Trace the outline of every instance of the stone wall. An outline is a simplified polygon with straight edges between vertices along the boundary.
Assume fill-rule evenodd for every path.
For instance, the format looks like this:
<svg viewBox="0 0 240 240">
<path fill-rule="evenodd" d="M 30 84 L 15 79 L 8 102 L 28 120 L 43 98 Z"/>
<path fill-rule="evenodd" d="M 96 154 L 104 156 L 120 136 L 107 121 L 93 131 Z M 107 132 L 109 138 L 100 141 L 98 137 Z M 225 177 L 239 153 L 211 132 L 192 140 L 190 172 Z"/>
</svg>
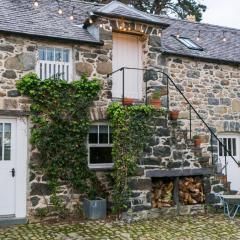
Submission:
<svg viewBox="0 0 240 240">
<path fill-rule="evenodd" d="M 225 131 L 240 132 L 240 95 L 239 91 L 240 81 L 240 68 L 235 66 L 212 64 L 187 58 L 171 57 L 164 57 L 161 52 L 161 43 L 158 29 L 153 26 L 146 26 L 145 33 L 142 37 L 143 67 L 153 69 L 144 73 L 144 80 L 148 80 L 148 93 L 160 88 L 163 107 L 166 106 L 166 81 L 158 71 L 167 71 L 186 96 L 206 121 L 217 133 Z M 102 19 L 97 25 L 101 22 L 100 36 L 105 44 L 96 46 L 83 44 L 58 43 L 57 41 L 41 40 L 4 34 L 0 34 L 0 110 L 18 110 L 22 112 L 29 110 L 29 100 L 23 97 L 16 91 L 15 82 L 25 74 L 35 70 L 38 47 L 44 45 L 61 46 L 71 48 L 73 52 L 74 79 L 78 79 L 85 72 L 90 78 L 97 77 L 102 81 L 103 89 L 98 100 L 94 102 L 90 114 L 93 121 L 106 121 L 106 109 L 111 100 L 111 93 L 112 79 L 106 75 L 112 71 L 112 31 L 116 25 L 115 19 L 111 21 Z M 193 147 L 193 142 L 189 140 L 188 111 L 183 100 L 174 88 L 170 87 L 171 108 L 181 109 L 179 122 L 170 122 L 165 118 L 158 119 L 156 133 L 152 138 L 146 151 L 146 156 L 139 160 L 139 170 L 137 176 L 131 179 L 130 184 L 135 194 L 130 201 L 132 211 L 147 210 L 151 208 L 151 179 L 145 175 L 149 169 L 161 169 L 166 170 L 186 168 L 190 169 L 207 167 L 211 161 L 209 150 L 209 136 L 197 119 L 193 121 L 193 130 L 202 133 L 203 148 L 199 150 Z M 37 208 L 45 207 L 49 202 L 50 193 L 46 183 L 46 178 L 34 168 L 39 162 L 39 155 L 34 149 L 30 155 L 31 170 L 29 176 L 29 194 L 28 209 L 31 211 Z M 62 184 L 59 194 L 70 207 L 79 201 L 79 196 Z M 101 173 L 101 178 L 106 182 L 105 176 Z M 137 23 L 133 28 L 138 29 Z"/>
<path fill-rule="evenodd" d="M 196 109 L 209 126 L 213 129 L 216 134 L 225 132 L 240 133 L 240 94 L 239 90 L 240 86 L 240 66 L 228 65 L 214 63 L 210 63 L 198 60 L 194 60 L 189 58 L 169 57 L 164 58 L 165 65 L 169 74 L 180 88 L 188 99 Z M 180 110 L 180 117 L 185 125 L 183 126 L 189 129 L 189 111 L 185 102 L 181 96 L 177 93 L 173 87 L 170 87 L 170 107 Z M 205 146 L 205 151 L 209 150 L 207 147 L 209 146 L 210 136 L 207 130 L 195 114 L 192 114 L 193 118 L 193 134 L 198 133 L 202 134 L 203 146 Z M 214 145 L 216 145 L 216 141 L 214 141 Z"/>
</svg>

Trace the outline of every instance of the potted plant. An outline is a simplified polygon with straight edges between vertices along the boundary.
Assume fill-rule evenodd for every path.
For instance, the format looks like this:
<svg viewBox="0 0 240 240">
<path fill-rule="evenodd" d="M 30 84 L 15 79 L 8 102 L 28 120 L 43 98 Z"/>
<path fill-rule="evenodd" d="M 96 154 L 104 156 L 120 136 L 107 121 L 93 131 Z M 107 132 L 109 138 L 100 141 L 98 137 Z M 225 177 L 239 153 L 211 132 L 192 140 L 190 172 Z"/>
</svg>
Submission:
<svg viewBox="0 0 240 240">
<path fill-rule="evenodd" d="M 201 137 L 197 134 L 193 136 L 194 144 L 194 145 L 196 148 L 200 148 L 202 142 Z"/>
<path fill-rule="evenodd" d="M 126 106 L 131 105 L 132 105 L 134 101 L 132 98 L 124 98 L 123 101 L 123 105 L 128 105 Z"/>
<path fill-rule="evenodd" d="M 170 115 L 170 119 L 173 120 L 177 120 L 179 115 L 179 111 L 177 110 L 171 110 L 169 114 Z"/>
<path fill-rule="evenodd" d="M 83 206 L 83 210 L 84 216 L 88 219 L 93 219 L 91 220 L 98 219 L 102 219 L 106 218 L 107 208 L 107 202 L 105 197 L 105 192 L 102 188 L 102 187 L 99 183 L 99 181 L 94 181 L 92 185 L 87 193 L 87 197 L 85 199 L 84 197 Z"/>
<path fill-rule="evenodd" d="M 150 105 L 154 106 L 156 108 L 160 108 L 161 106 L 161 102 L 160 98 L 161 96 L 160 91 L 155 91 L 151 96 L 149 101 Z"/>
</svg>

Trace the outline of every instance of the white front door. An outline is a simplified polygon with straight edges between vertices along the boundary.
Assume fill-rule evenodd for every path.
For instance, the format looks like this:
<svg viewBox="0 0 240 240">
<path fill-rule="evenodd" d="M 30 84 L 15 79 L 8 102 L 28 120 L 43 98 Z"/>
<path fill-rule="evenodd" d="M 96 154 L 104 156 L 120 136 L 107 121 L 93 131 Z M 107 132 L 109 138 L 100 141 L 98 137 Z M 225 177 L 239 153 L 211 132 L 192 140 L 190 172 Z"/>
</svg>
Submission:
<svg viewBox="0 0 240 240">
<path fill-rule="evenodd" d="M 227 178 L 231 183 L 231 190 L 235 190 L 239 191 L 240 189 L 240 168 L 229 155 L 229 154 L 226 153 L 226 164 L 225 161 L 225 155 L 223 147 L 219 145 L 219 158 L 222 164 L 222 166 L 227 166 Z M 240 135 L 228 134 L 221 134 L 223 135 L 219 135 L 219 137 L 222 142 L 225 146 L 227 146 L 228 151 L 232 153 L 231 154 L 238 162 L 240 159 Z M 223 169 L 223 174 L 225 174 L 225 169 Z"/>
<path fill-rule="evenodd" d="M 122 67 L 138 68 L 142 68 L 142 50 L 141 43 L 138 36 L 125 34 L 113 33 L 113 71 L 114 71 Z M 142 99 L 142 79 L 143 73 L 142 71 L 126 69 L 125 72 L 124 96 L 129 98 L 138 99 Z M 112 93 L 113 98 L 122 98 L 123 94 L 123 88 L 122 71 L 113 74 Z"/>
<path fill-rule="evenodd" d="M 15 165 L 16 161 L 16 146 L 15 142 L 16 138 L 16 120 L 10 119 L 6 119 L 4 120 L 0 119 L 0 216 L 4 216 L 15 215 L 15 199 L 16 179 L 15 175 L 16 167 Z"/>
</svg>

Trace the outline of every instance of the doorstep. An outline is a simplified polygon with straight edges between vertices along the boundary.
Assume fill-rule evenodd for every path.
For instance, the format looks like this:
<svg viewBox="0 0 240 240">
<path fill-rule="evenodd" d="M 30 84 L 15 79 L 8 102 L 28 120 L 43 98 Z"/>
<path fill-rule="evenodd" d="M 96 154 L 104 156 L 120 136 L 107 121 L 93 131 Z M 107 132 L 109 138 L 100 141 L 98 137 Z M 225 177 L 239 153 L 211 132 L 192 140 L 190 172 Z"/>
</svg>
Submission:
<svg viewBox="0 0 240 240">
<path fill-rule="evenodd" d="M 0 218 L 0 228 L 8 227 L 8 226 L 20 224 L 26 224 L 28 222 L 27 218 Z"/>
</svg>

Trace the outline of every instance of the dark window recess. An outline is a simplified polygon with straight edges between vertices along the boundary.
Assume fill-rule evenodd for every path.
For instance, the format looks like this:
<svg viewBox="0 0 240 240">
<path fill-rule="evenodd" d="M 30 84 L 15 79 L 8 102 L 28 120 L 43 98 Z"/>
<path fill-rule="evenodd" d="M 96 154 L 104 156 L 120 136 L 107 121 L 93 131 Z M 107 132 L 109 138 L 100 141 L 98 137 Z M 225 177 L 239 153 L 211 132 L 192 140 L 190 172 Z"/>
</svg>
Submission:
<svg viewBox="0 0 240 240">
<path fill-rule="evenodd" d="M 112 141 L 113 143 L 112 131 L 111 127 L 107 125 L 91 125 L 90 128 L 88 139 L 89 147 L 89 163 L 92 164 L 106 164 L 113 163 L 112 156 Z"/>
<path fill-rule="evenodd" d="M 219 142 L 219 156 L 230 156 L 230 152 L 232 156 L 236 157 L 237 153 L 237 145 L 236 138 L 229 138 L 225 137 L 227 138 L 220 138 L 220 140 L 225 146 L 228 151 L 227 153 L 224 149 L 224 145 L 223 147 Z"/>
<path fill-rule="evenodd" d="M 94 126 L 94 125 L 90 127 L 89 138 L 89 143 L 96 143 L 97 145 L 98 141 L 98 126 Z"/>
<path fill-rule="evenodd" d="M 178 37 L 174 36 L 175 38 L 176 39 L 188 48 L 194 50 L 203 51 L 203 48 L 191 40 L 191 39 L 183 37 Z"/>
<path fill-rule="evenodd" d="M 90 164 L 96 164 L 111 163 L 113 162 L 112 157 L 112 147 L 90 147 Z"/>
</svg>

